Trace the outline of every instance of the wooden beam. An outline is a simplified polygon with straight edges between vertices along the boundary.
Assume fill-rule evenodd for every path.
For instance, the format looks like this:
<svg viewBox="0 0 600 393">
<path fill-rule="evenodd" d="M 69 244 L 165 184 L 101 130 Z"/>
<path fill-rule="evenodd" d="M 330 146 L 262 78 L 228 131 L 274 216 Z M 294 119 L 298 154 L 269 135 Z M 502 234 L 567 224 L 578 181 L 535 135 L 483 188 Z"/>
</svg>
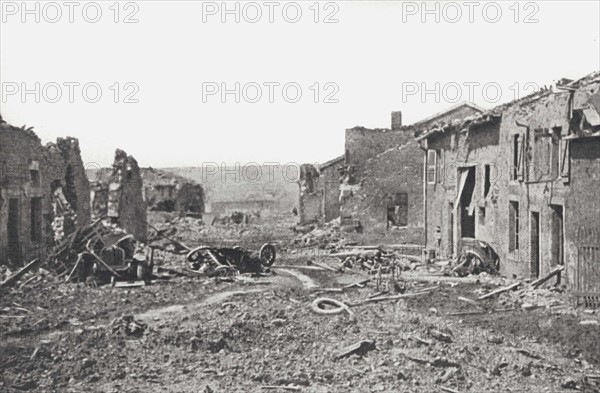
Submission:
<svg viewBox="0 0 600 393">
<path fill-rule="evenodd" d="M 40 262 L 38 258 L 36 258 L 17 272 L 7 279 L 1 283 L 0 284 L 0 288 L 4 288 L 12 286 L 17 282 L 28 272 L 36 266 L 37 266 L 39 262 Z"/>
<path fill-rule="evenodd" d="M 506 287 L 500 288 L 496 290 L 478 297 L 478 300 L 483 300 L 494 296 L 502 293 L 510 291 L 517 288 L 518 287 L 523 283 L 519 282 L 516 282 Z"/>
<path fill-rule="evenodd" d="M 534 281 L 531 284 L 533 288 L 536 288 L 547 281 L 551 278 L 557 275 L 562 271 L 565 269 L 564 265 L 562 265 L 557 268 L 553 270 L 545 276 Z"/>
</svg>

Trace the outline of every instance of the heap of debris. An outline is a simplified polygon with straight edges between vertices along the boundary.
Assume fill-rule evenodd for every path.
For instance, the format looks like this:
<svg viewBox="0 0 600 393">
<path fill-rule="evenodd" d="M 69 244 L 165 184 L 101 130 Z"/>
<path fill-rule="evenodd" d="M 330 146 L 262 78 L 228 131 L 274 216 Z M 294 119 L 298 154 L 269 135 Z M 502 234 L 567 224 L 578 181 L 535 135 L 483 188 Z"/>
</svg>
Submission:
<svg viewBox="0 0 600 393">
<path fill-rule="evenodd" d="M 294 229 L 298 234 L 293 240 L 294 245 L 305 247 L 310 247 L 317 246 L 323 249 L 330 249 L 335 250 L 343 246 L 345 240 L 343 235 L 340 230 L 340 219 L 338 218 L 326 223 L 320 227 L 313 225 L 296 226 Z"/>
</svg>

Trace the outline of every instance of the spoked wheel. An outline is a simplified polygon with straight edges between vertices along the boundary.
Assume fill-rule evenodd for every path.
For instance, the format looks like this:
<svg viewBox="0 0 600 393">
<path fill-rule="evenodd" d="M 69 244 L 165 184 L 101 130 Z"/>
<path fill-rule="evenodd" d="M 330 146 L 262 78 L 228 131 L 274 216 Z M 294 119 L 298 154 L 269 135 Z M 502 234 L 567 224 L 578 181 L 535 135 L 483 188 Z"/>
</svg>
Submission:
<svg viewBox="0 0 600 393">
<path fill-rule="evenodd" d="M 261 260 L 262 264 L 268 267 L 272 266 L 275 261 L 276 257 L 276 251 L 274 246 L 270 244 L 267 243 L 262 246 L 259 252 L 259 259 Z"/>
</svg>

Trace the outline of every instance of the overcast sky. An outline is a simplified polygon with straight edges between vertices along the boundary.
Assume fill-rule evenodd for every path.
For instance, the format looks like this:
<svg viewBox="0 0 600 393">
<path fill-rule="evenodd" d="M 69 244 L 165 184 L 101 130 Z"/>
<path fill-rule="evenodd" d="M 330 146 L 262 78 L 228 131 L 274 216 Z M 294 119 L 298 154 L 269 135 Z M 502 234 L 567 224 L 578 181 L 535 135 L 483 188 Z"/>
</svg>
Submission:
<svg viewBox="0 0 600 393">
<path fill-rule="evenodd" d="M 600 68 L 600 10 L 598 1 L 493 2 L 428 2 L 429 15 L 420 2 L 364 1 L 313 2 L 227 3 L 232 14 L 224 14 L 221 2 L 164 1 L 139 1 L 114 5 L 114 1 L 82 2 L 70 8 L 62 3 L 27 2 L 32 14 L 25 13 L 20 2 L 2 1 L 2 23 L 0 31 L 0 79 L 2 83 L 1 115 L 11 124 L 32 126 L 45 143 L 66 135 L 78 137 L 86 165 L 109 165 L 118 146 L 136 157 L 143 167 L 200 166 L 205 162 L 323 162 L 343 153 L 344 129 L 355 126 L 389 127 L 391 111 L 402 110 L 405 125 L 468 99 L 488 109 L 564 77 L 576 79 Z M 39 98 L 33 93 L 22 96 L 23 87 L 34 91 L 39 82 Z M 240 85 L 238 103 L 234 92 L 237 81 Z M 223 87 L 233 92 L 221 97 Z M 423 88 L 431 92 L 422 97 Z"/>
</svg>

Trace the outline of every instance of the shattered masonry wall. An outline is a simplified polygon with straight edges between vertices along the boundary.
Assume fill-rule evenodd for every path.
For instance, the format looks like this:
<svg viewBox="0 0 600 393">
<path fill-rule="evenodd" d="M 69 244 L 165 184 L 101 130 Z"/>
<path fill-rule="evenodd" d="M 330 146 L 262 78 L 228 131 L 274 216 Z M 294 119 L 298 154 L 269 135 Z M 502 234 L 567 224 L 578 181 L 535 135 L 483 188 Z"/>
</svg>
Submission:
<svg viewBox="0 0 600 393">
<path fill-rule="evenodd" d="M 115 153 L 115 159 L 113 165 L 108 187 L 108 192 L 107 215 L 112 221 L 139 240 L 145 242 L 147 238 L 147 220 L 146 203 L 143 197 L 143 183 L 139 167 L 137 162 L 132 156 L 128 156 L 124 151 L 117 149 Z"/>
<path fill-rule="evenodd" d="M 67 226 L 64 230 L 71 231 L 90 222 L 89 196 L 89 185 L 81 158 L 77 138 L 59 138 L 57 142 L 42 146 L 41 141 L 33 131 L 15 127 L 0 121 L 0 264 L 12 263 L 18 265 L 28 262 L 36 257 L 45 258 L 48 248 L 54 244 L 55 238 L 51 223 L 63 217 L 55 217 L 54 209 L 55 201 L 53 192 L 57 190 L 68 191 L 65 196 L 74 214 L 72 226 Z M 32 228 L 32 198 L 41 198 L 40 238 L 34 238 Z M 10 199 L 18 201 L 17 230 L 9 234 L 8 225 Z"/>
<path fill-rule="evenodd" d="M 318 169 L 313 164 L 303 164 L 300 166 L 299 187 L 299 220 L 300 224 L 315 223 L 320 221 L 321 215 L 321 207 L 322 191 L 317 186 L 319 175 Z"/>
<path fill-rule="evenodd" d="M 328 222 L 340 217 L 340 202 L 339 198 L 340 176 L 340 172 L 341 168 L 344 164 L 344 156 L 341 156 L 320 166 L 320 176 L 318 186 L 323 189 L 323 204 L 322 208 L 324 221 Z"/>
<path fill-rule="evenodd" d="M 532 211 L 540 214 L 540 276 L 554 269 L 552 253 L 552 205 L 563 206 L 564 260 L 566 269 L 561 278 L 572 288 L 576 281 L 579 247 L 585 245 L 600 246 L 598 235 L 600 219 L 600 137 L 572 139 L 569 143 L 565 138 L 572 133 L 570 101 L 574 112 L 580 108 L 593 108 L 600 113 L 599 82 L 571 93 L 566 91 L 540 93 L 537 97 L 501 107 L 501 120 L 462 131 L 454 130 L 430 136 L 427 141 L 428 148 L 444 152 L 444 164 L 439 182 L 428 186 L 427 196 L 428 224 L 428 247 L 436 248 L 435 227 L 441 226 L 441 252 L 448 256 L 453 249 L 450 237 L 453 232 L 455 244 L 461 231 L 456 213 L 453 226 L 450 203 L 455 203 L 458 179 L 457 168 L 465 166 L 475 166 L 475 236 L 493 245 L 501 259 L 501 273 L 508 276 L 528 277 L 532 274 L 531 223 Z M 570 169 L 565 176 L 555 172 L 542 173 L 543 167 L 536 159 L 542 156 L 534 141 L 536 130 L 559 130 L 560 136 L 557 146 L 568 146 L 567 163 Z M 527 142 L 523 164 L 523 180 L 514 179 L 513 154 L 513 137 L 516 133 Z M 519 248 L 513 251 L 509 249 L 509 201 L 516 201 L 519 205 L 519 223 L 518 228 Z M 487 163 L 493 167 L 491 190 L 487 197 L 483 197 L 484 167 Z M 591 239 L 581 235 L 595 232 Z M 516 121 L 530 129 L 517 126 Z M 480 216 L 484 210 L 484 219 Z"/>
<path fill-rule="evenodd" d="M 340 169 L 343 165 L 345 157 L 341 156 L 317 167 L 311 164 L 303 164 L 300 168 L 300 174 L 298 183 L 299 187 L 299 224 L 320 223 L 328 222 L 340 216 L 339 188 L 340 184 Z"/>
<path fill-rule="evenodd" d="M 201 213 L 205 212 L 205 196 L 203 187 L 191 180 L 189 180 L 166 171 L 158 170 L 151 168 L 142 168 L 141 172 L 144 185 L 144 196 L 150 210 L 155 211 L 169 211 Z"/>
<path fill-rule="evenodd" d="M 360 186 L 345 199 L 343 215 L 359 220 L 361 227 L 360 232 L 348 235 L 352 238 L 363 242 L 423 244 L 424 239 L 422 176 L 423 153 L 415 142 L 410 142 L 399 146 L 393 147 L 373 157 L 366 160 Z M 388 227 L 387 210 L 389 197 L 397 193 L 408 193 L 408 225 L 401 227 Z"/>
<path fill-rule="evenodd" d="M 341 219 L 342 227 L 352 228 L 359 224 L 358 231 L 349 233 L 349 237 L 356 241 L 367 243 L 423 244 L 425 240 L 425 228 L 423 212 L 423 172 L 424 152 L 414 140 L 415 130 L 437 123 L 446 122 L 468 115 L 478 114 L 482 111 L 468 104 L 463 104 L 414 124 L 406 126 L 396 126 L 395 130 L 385 129 L 368 129 L 361 126 L 346 130 L 345 148 L 346 156 L 345 178 L 340 188 Z M 408 226 L 388 226 L 387 212 L 389 197 L 398 193 L 406 193 L 408 200 Z"/>
</svg>

